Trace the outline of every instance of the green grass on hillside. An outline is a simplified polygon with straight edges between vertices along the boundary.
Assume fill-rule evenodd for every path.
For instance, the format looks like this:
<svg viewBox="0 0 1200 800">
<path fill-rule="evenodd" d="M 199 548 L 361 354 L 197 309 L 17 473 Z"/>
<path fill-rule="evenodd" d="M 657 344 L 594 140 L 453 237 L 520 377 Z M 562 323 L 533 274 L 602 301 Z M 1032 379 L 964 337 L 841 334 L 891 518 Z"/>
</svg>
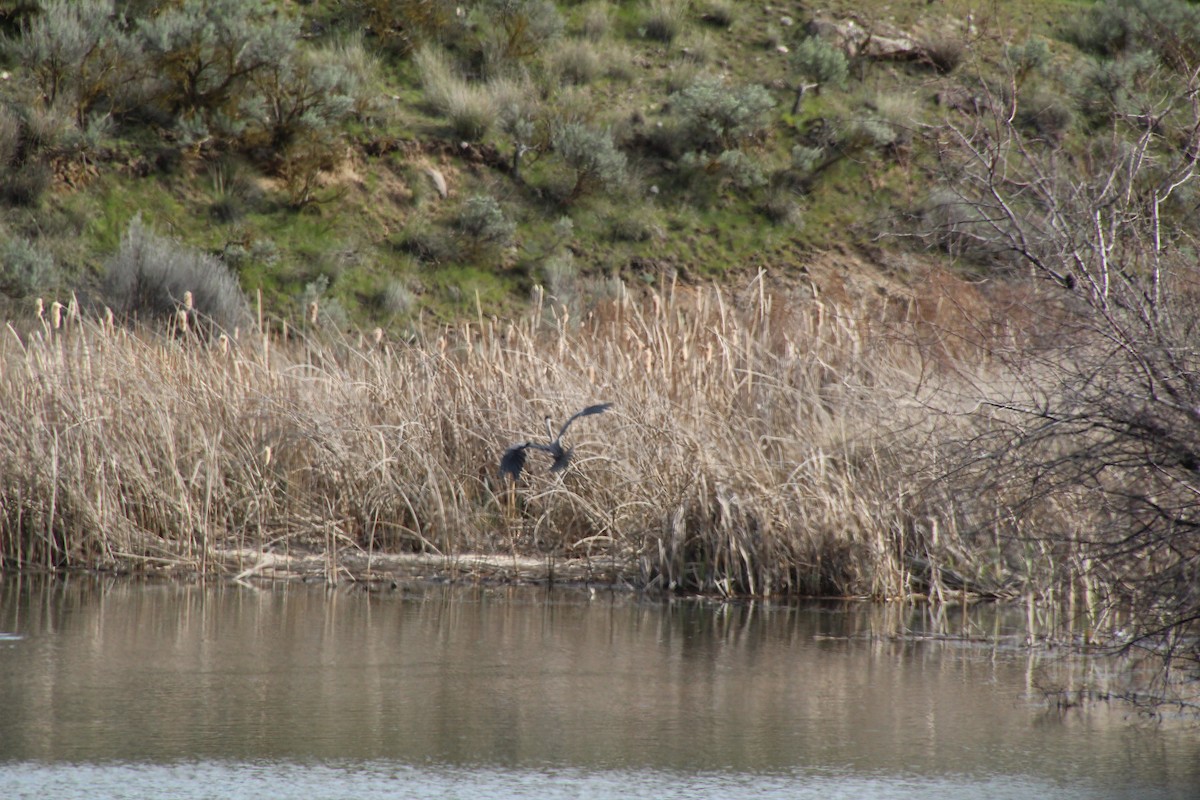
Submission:
<svg viewBox="0 0 1200 800">
<path fill-rule="evenodd" d="M 359 78 L 357 108 L 319 154 L 325 169 L 312 173 L 303 150 L 271 152 L 210 130 L 207 139 L 187 145 L 187 126 L 164 118 L 160 109 L 119 119 L 111 140 L 92 150 L 60 150 L 87 165 L 79 179 L 56 184 L 31 207 L 0 207 L 0 231 L 31 237 L 58 259 L 57 292 L 94 282 L 135 214 L 161 234 L 225 258 L 250 296 L 261 295 L 276 314 L 297 314 L 315 293 L 340 307 L 342 324 L 405 326 L 422 310 L 442 319 L 474 311 L 475 298 L 499 314 L 526 302 L 533 285 L 570 274 L 576 304 L 613 277 L 652 282 L 660 272 L 710 279 L 762 263 L 784 271 L 793 267 L 786 253 L 871 244 L 923 202 L 933 179 L 930 126 L 948 112 L 937 104 L 938 93 L 995 68 L 1006 45 L 1036 35 L 1053 36 L 1078 1 L 1001 3 L 846 0 L 822 5 L 821 18 L 851 20 L 882 35 L 908 34 L 921 43 L 949 43 L 963 52 L 962 65 L 948 75 L 921 64 L 853 59 L 847 86 L 810 94 L 796 117 L 789 114 L 797 78 L 790 55 L 813 15 L 798 1 L 753 7 L 718 2 L 557 4 L 562 33 L 512 61 L 495 60 L 493 32 L 500 29 L 485 4 L 464 4 L 468 14 L 423 44 L 444 49 L 449 79 L 487 103 L 522 85 L 508 101 L 527 106 L 529 125 L 520 181 L 508 173 L 515 142 L 501 122 L 508 106 L 489 108 L 481 140 L 466 143 L 423 83 L 420 61 L 371 28 L 364 3 L 289 7 L 310 33 L 301 46 L 339 54 Z M 776 105 L 738 146 L 738 156 L 757 179 L 718 164 L 719 149 L 691 154 L 671 96 L 704 76 L 719 76 L 731 93 L 749 85 L 766 87 Z M 549 145 L 554 128 L 569 121 L 608 131 L 628 162 L 624 183 L 565 200 L 575 175 Z M 476 194 L 493 196 L 517 229 L 503 251 L 465 246 L 453 222 L 463 202 Z M 10 48 L 4 52 L 15 78 L 2 90 L 15 109 L 34 97 Z M 806 175 L 791 163 L 797 145 L 823 152 L 820 172 Z M 896 133 L 897 145 L 862 139 L 863 120 L 875 120 Z M 547 248 L 547 231 L 563 217 L 574 223 L 569 240 Z M 677 30 L 669 40 L 659 36 L 655 14 L 669 13 Z M 429 170 L 445 176 L 450 197 L 438 197 Z"/>
</svg>

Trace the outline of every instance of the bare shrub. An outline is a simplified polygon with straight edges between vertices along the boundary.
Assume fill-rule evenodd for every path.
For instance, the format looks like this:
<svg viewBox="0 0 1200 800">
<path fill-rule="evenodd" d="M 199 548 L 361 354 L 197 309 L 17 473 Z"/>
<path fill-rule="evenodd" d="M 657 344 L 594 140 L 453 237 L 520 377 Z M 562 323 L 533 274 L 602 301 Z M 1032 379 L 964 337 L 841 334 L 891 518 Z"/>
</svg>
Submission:
<svg viewBox="0 0 1200 800">
<path fill-rule="evenodd" d="M 1200 425 L 1200 384 L 1194 362 L 1200 336 L 1193 309 L 1200 291 L 1191 203 L 1178 201 L 1200 182 L 1200 107 L 1196 106 L 1197 74 L 1193 69 L 1161 84 L 1157 114 L 1132 116 L 1111 108 L 1107 136 L 1092 140 L 1080 160 L 1063 158 L 1056 141 L 1021 126 L 1015 107 L 1021 97 L 989 97 L 990 118 L 983 124 L 947 125 L 947 187 L 969 218 L 969 227 L 958 230 L 994 252 L 1006 253 L 1043 284 L 1024 301 L 1022 313 L 1036 323 L 992 352 L 1012 363 L 1015 377 L 1007 391 L 988 400 L 977 416 L 978 430 L 963 449 L 970 463 L 985 465 L 994 485 L 1004 484 L 1014 514 L 1056 503 L 1077 515 L 1068 525 L 1048 528 L 1027 539 L 1055 556 L 1065 593 L 1083 595 L 1083 619 L 1098 639 L 1126 649 L 1143 649 L 1167 669 L 1200 664 L 1200 597 L 1195 590 L 1194 565 L 1200 557 Z M 1114 620 L 1131 613 L 1124 630 Z"/>
</svg>

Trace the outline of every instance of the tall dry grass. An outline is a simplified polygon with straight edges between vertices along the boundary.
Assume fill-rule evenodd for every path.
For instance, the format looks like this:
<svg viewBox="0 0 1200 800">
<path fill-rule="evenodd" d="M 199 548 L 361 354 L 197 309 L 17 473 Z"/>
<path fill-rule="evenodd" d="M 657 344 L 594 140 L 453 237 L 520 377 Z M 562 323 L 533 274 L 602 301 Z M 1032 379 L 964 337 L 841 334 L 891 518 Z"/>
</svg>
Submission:
<svg viewBox="0 0 1200 800">
<path fill-rule="evenodd" d="M 229 553 L 324 553 L 335 575 L 340 553 L 417 552 L 451 557 L 478 552 L 607 561 L 645 587 L 741 594 L 867 595 L 885 597 L 999 587 L 1011 580 L 996 530 L 970 522 L 999 516 L 975 488 L 939 481 L 957 432 L 953 404 L 970 405 L 976 390 L 950 347 L 898 337 L 873 308 L 846 308 L 770 294 L 761 276 L 742 291 L 672 290 L 639 300 L 624 295 L 577 321 L 541 304 L 511 323 L 485 318 L 432 332 L 415 343 L 321 338 L 296 329 L 208 342 L 124 329 L 69 313 L 57 327 L 50 317 L 24 332 L 9 324 L 0 343 L 0 552 L 7 567 L 177 568 L 207 572 L 230 569 Z M 609 414 L 582 419 L 568 433 L 577 457 L 565 474 L 552 475 L 534 452 L 528 475 L 515 487 L 497 477 L 498 455 L 512 442 L 541 437 L 546 413 L 558 420 L 589 403 L 613 402 Z M 911 306 L 897 316 L 919 319 Z"/>
</svg>

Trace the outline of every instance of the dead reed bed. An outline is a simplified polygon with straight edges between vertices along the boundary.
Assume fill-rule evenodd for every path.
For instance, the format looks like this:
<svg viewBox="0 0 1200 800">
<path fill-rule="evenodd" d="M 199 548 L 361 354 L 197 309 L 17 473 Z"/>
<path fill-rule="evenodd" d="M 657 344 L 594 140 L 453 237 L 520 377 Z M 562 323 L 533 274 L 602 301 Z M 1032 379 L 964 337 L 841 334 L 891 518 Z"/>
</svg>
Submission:
<svg viewBox="0 0 1200 800">
<path fill-rule="evenodd" d="M 544 566 L 562 576 L 601 574 L 650 588 L 735 594 L 861 595 L 885 598 L 994 590 L 1003 585 L 992 533 L 967 523 L 990 515 L 979 495 L 938 479 L 959 418 L 948 405 L 970 406 L 977 386 L 948 347 L 936 356 L 879 322 L 878 309 L 844 308 L 768 293 L 761 276 L 739 292 L 672 289 L 637 300 L 625 295 L 576 320 L 547 303 L 510 322 L 484 318 L 431 332 L 414 342 L 326 337 L 302 329 L 240 335 L 206 343 L 184 336 L 130 330 L 74 313 L 20 331 L 10 324 L 0 343 L 0 551 L 7 568 L 165 569 L 252 574 L 266 561 L 319 556 L 327 578 L 379 570 L 387 555 L 410 554 L 449 566 L 475 556 Z M 613 402 L 609 414 L 582 419 L 568 434 L 576 459 L 564 474 L 550 474 L 534 453 L 526 476 L 516 485 L 499 480 L 496 461 L 507 444 L 542 436 L 544 414 L 560 420 L 586 404 Z M 565 568 L 582 562 L 604 567 L 592 573 Z"/>
</svg>

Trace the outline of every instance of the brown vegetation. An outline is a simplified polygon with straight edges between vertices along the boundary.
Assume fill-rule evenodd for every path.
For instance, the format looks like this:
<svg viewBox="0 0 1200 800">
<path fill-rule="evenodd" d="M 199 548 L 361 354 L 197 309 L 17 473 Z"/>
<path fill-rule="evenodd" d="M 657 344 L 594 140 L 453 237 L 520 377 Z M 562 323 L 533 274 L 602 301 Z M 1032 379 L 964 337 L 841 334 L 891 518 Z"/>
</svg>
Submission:
<svg viewBox="0 0 1200 800">
<path fill-rule="evenodd" d="M 714 289 L 673 291 L 638 302 L 625 295 L 578 321 L 542 305 L 514 323 L 484 320 L 449 328 L 413 343 L 326 341 L 301 331 L 224 338 L 212 344 L 129 331 L 73 316 L 20 333 L 10 327 L 3 342 L 0 542 L 6 564 L 21 567 L 172 567 L 200 571 L 249 568 L 256 553 L 328 553 L 328 577 L 334 578 L 339 553 L 420 553 L 460 561 L 469 553 L 487 552 L 614 564 L 612 573 L 649 587 L 741 594 L 824 594 L 896 597 L 925 592 L 1014 591 L 1016 577 L 996 550 L 976 548 L 956 524 L 954 494 L 933 481 L 954 426 L 927 402 L 963 365 L 947 347 L 917 346 L 893 325 L 869 321 L 882 310 L 861 305 L 852 316 L 819 300 L 769 292 L 762 274 L 735 298 Z M 565 475 L 551 475 L 537 462 L 521 485 L 506 485 L 496 474 L 497 457 L 507 444 L 539 434 L 543 413 L 561 418 L 586 403 L 613 401 L 612 413 L 581 422 L 570 431 L 577 458 Z M 891 315 L 916 321 L 931 312 L 903 303 Z"/>
</svg>

